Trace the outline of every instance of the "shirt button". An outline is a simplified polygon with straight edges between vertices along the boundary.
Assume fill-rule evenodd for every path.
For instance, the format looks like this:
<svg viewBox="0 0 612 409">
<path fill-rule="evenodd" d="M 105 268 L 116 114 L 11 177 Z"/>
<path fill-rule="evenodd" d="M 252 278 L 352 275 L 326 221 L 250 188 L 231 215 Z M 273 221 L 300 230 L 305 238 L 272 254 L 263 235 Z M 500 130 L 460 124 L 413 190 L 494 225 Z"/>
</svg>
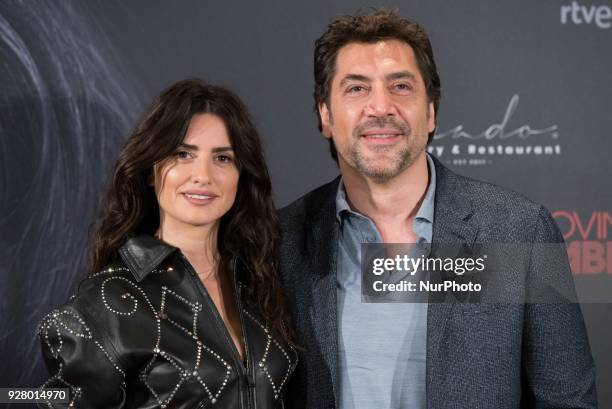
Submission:
<svg viewBox="0 0 612 409">
<path fill-rule="evenodd" d="M 367 236 L 369 237 L 366 237 L 366 241 L 371 243 L 375 241 L 375 237 L 371 236 Z"/>
</svg>

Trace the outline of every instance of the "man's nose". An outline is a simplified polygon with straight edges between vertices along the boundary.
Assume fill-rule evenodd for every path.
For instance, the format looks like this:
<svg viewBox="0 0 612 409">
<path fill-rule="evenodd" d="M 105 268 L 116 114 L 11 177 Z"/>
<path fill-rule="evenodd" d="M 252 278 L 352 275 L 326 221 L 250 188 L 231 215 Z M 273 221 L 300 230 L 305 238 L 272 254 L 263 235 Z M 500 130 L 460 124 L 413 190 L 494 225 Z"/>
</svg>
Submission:
<svg viewBox="0 0 612 409">
<path fill-rule="evenodd" d="M 395 115 L 395 110 L 393 102 L 388 90 L 384 88 L 374 87 L 371 92 L 366 108 L 366 115 L 371 116 L 382 117 L 390 115 Z"/>
</svg>

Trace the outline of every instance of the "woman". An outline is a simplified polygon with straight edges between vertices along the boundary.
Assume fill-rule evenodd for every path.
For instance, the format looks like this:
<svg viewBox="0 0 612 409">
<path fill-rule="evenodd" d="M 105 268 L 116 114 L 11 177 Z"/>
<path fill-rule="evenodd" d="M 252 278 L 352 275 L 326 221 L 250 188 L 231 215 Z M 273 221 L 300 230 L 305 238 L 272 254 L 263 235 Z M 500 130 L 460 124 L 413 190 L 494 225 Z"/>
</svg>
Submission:
<svg viewBox="0 0 612 409">
<path fill-rule="evenodd" d="M 280 408 L 286 384 L 297 362 L 277 274 L 276 252 L 278 233 L 271 195 L 271 186 L 258 134 L 245 107 L 231 91 L 195 80 L 177 82 L 161 94 L 138 125 L 120 153 L 96 229 L 91 254 L 92 274 L 81 283 L 77 295 L 43 320 L 39 327 L 45 360 L 53 376 L 43 387 L 67 387 L 71 390 L 68 406 L 116 408 L 122 407 L 201 408 Z"/>
</svg>

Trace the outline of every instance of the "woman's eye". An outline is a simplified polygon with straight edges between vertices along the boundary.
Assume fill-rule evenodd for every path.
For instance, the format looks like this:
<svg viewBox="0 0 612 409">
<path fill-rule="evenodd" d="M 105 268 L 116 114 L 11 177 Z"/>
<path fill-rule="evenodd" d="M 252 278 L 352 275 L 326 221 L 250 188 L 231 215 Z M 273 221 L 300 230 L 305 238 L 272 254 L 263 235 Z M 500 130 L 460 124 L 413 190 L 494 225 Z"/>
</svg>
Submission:
<svg viewBox="0 0 612 409">
<path fill-rule="evenodd" d="M 176 157 L 181 159 L 185 159 L 191 157 L 191 153 L 187 151 L 177 151 L 175 154 Z"/>
<path fill-rule="evenodd" d="M 225 155 L 220 155 L 218 156 L 217 157 L 217 161 L 225 163 L 229 163 L 233 161 L 233 159 L 231 156 Z"/>
</svg>

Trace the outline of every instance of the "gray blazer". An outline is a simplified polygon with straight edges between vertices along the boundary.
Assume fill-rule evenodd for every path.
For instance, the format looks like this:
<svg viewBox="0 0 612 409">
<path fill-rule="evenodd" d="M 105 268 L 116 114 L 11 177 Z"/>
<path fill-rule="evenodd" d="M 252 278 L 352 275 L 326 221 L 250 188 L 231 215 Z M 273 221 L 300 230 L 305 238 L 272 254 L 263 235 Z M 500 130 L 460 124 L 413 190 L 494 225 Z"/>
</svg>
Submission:
<svg viewBox="0 0 612 409">
<path fill-rule="evenodd" d="M 427 321 L 426 383 L 428 408 L 596 408 L 595 369 L 580 308 L 578 304 L 531 304 L 495 305 L 491 307 L 475 304 L 455 304 L 433 303 L 428 306 Z M 303 349 L 298 367 L 291 382 L 286 401 L 286 408 L 327 409 L 337 407 L 338 367 L 336 284 L 336 262 L 338 227 L 335 218 L 335 196 L 339 182 L 339 178 L 309 193 L 280 211 L 282 231 L 281 264 L 282 280 L 298 340 Z M 433 233 L 433 243 L 471 244 L 476 243 L 558 243 L 564 241 L 550 213 L 543 207 L 514 192 L 458 175 L 434 160 L 437 176 Z"/>
</svg>

